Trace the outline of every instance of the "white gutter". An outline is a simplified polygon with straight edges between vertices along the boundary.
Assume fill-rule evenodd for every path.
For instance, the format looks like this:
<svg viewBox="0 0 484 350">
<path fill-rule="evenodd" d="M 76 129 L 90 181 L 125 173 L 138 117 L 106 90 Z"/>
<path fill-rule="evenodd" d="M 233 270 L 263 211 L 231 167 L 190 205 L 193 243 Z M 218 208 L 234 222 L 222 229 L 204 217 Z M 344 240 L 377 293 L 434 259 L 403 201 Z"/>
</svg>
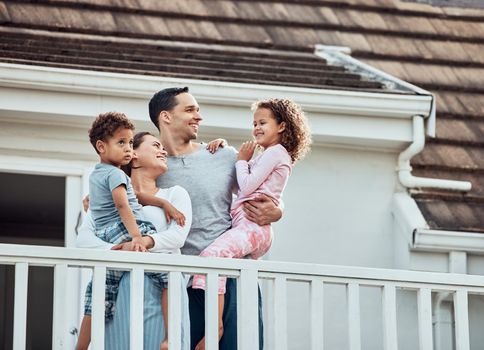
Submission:
<svg viewBox="0 0 484 350">
<path fill-rule="evenodd" d="M 422 116 L 417 115 L 413 117 L 413 143 L 398 156 L 398 177 L 401 184 L 407 188 L 420 188 L 424 187 L 444 189 L 460 191 L 469 191 L 473 185 L 470 182 L 466 181 L 459 181 L 428 178 L 416 177 L 411 174 L 412 168 L 410 164 L 410 159 L 423 150 L 425 144 L 424 123 Z"/>
<path fill-rule="evenodd" d="M 470 252 L 478 254 L 484 254 L 484 235 L 481 233 L 435 230 L 429 229 L 415 229 L 413 233 L 413 239 L 412 248 L 416 250 L 440 252 L 446 252 L 457 251 Z"/>
<path fill-rule="evenodd" d="M 302 105 L 307 110 L 316 112 L 373 117 L 400 118 L 409 119 L 414 114 L 427 115 L 432 101 L 429 96 L 323 89 L 293 87 L 200 80 L 103 72 L 5 63 L 0 63 L 0 86 L 29 89 L 100 95 L 148 99 L 157 91 L 166 87 L 179 86 L 189 86 L 199 102 L 223 105 L 248 107 L 255 101 L 262 98 L 275 97 L 290 97 Z"/>
<path fill-rule="evenodd" d="M 410 124 L 413 115 L 428 116 L 432 103 L 432 97 L 412 94 L 307 88 L 161 77 L 60 68 L 0 63 L 0 120 L 16 123 L 21 121 L 61 125 L 68 127 L 87 127 L 93 116 L 107 110 L 121 110 L 131 117 L 139 127 L 146 129 L 150 127 L 146 106 L 153 93 L 164 88 L 189 86 L 191 91 L 202 106 L 205 119 L 203 132 L 206 137 L 217 137 L 223 134 L 237 140 L 243 135 L 251 135 L 247 120 L 250 104 L 259 99 L 277 97 L 288 97 L 300 104 L 307 113 L 310 120 L 314 144 L 392 152 L 400 152 L 412 139 Z M 0 147 L 10 147 L 4 143 L 0 140 Z"/>
</svg>

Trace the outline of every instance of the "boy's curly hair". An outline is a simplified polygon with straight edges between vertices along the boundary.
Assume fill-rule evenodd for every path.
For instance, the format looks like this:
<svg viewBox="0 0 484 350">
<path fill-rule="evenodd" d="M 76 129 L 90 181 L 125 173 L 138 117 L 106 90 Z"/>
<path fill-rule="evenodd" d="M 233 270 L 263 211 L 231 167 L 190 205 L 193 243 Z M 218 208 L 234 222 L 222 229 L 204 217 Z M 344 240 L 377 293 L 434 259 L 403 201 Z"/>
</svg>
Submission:
<svg viewBox="0 0 484 350">
<path fill-rule="evenodd" d="M 118 112 L 108 112 L 97 115 L 98 116 L 94 121 L 89 132 L 89 138 L 91 143 L 98 154 L 100 154 L 96 147 L 96 142 L 99 140 L 106 141 L 113 136 L 116 131 L 120 128 L 134 130 L 135 128 L 133 124 L 127 117 L 125 114 Z"/>
<path fill-rule="evenodd" d="M 281 134 L 281 145 L 285 147 L 291 157 L 293 163 L 303 158 L 310 149 L 311 141 L 311 134 L 307 119 L 299 105 L 289 99 L 268 99 L 255 102 L 252 106 L 253 111 L 262 108 L 270 110 L 278 123 L 285 122 L 285 129 Z"/>
</svg>

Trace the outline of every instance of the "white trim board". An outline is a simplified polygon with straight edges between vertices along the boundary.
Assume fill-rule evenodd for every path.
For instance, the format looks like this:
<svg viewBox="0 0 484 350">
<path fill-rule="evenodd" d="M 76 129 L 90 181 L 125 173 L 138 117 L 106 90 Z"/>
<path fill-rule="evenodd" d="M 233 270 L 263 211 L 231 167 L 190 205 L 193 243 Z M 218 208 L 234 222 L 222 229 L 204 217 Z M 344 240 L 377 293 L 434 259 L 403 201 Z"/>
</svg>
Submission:
<svg viewBox="0 0 484 350">
<path fill-rule="evenodd" d="M 476 254 L 484 254 L 484 234 L 478 233 L 459 231 L 450 231 L 426 229 L 415 229 L 413 233 L 413 240 L 412 249 L 417 251 L 440 252 L 449 252 L 458 251 Z"/>
<path fill-rule="evenodd" d="M 90 162 L 74 161 L 54 159 L 42 158 L 34 157 L 10 156 L 0 154 L 0 171 L 11 173 L 34 174 L 39 175 L 62 176 L 85 176 L 96 163 Z"/>
<path fill-rule="evenodd" d="M 432 108 L 432 97 L 409 94 L 374 93 L 367 92 L 316 89 L 169 78 L 33 66 L 0 63 L 0 119 L 26 120 L 84 126 L 96 115 L 107 110 L 121 110 L 136 121 L 148 122 L 147 103 L 154 92 L 170 86 L 188 86 L 201 105 L 204 117 L 203 132 L 211 133 L 222 128 L 230 134 L 236 129 L 238 133 L 250 130 L 250 104 L 259 99 L 271 97 L 289 97 L 301 104 L 309 116 L 314 138 L 317 143 L 382 149 L 399 150 L 412 141 L 411 118 L 415 115 L 429 116 Z"/>
<path fill-rule="evenodd" d="M 411 251 L 432 252 L 441 252 L 446 253 L 458 251 L 476 254 L 484 254 L 484 234 L 471 232 L 457 231 L 449 231 L 430 229 L 426 221 L 413 198 L 407 192 L 394 193 L 392 205 L 392 213 L 397 225 L 404 234 L 404 240 L 408 243 L 408 247 Z"/>
</svg>

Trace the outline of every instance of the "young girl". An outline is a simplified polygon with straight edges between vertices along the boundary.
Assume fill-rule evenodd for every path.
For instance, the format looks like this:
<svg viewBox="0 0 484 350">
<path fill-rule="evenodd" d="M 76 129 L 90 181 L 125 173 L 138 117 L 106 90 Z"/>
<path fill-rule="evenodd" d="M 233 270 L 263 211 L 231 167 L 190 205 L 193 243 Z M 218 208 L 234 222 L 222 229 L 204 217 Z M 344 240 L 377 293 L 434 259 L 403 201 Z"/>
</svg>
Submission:
<svg viewBox="0 0 484 350">
<path fill-rule="evenodd" d="M 309 149 L 311 142 L 310 130 L 303 112 L 299 106 L 289 99 L 270 99 L 256 102 L 253 106 L 254 113 L 253 120 L 253 134 L 255 141 L 244 142 L 240 149 L 236 164 L 236 171 L 239 188 L 237 199 L 233 202 L 231 210 L 232 228 L 220 236 L 199 255 L 207 257 L 241 258 L 249 256 L 253 259 L 257 259 L 263 256 L 271 246 L 273 233 L 270 225 L 260 226 L 246 218 L 243 209 L 243 203 L 253 199 L 262 194 L 270 197 L 278 206 L 293 166 L 296 161 L 303 158 Z M 223 300 L 226 278 L 219 278 L 219 337 L 223 332 L 222 320 Z M 205 289 L 205 276 L 195 275 L 193 279 L 192 288 Z M 211 150 L 215 149 L 222 144 L 223 140 L 215 140 L 207 147 Z M 250 161 L 257 145 L 263 148 L 263 152 L 254 159 Z M 196 350 L 204 349 L 204 339 L 197 345 Z"/>
</svg>

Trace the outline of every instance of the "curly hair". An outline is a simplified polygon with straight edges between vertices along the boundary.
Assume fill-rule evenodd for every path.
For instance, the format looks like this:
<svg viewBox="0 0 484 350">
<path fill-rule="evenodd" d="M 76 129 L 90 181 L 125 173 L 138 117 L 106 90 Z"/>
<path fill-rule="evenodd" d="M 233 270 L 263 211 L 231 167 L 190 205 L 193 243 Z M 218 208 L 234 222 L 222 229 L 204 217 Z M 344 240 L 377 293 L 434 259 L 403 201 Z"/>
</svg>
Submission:
<svg viewBox="0 0 484 350">
<path fill-rule="evenodd" d="M 126 129 L 133 130 L 135 129 L 133 123 L 129 120 L 125 114 L 118 112 L 108 112 L 97 115 L 98 116 L 94 121 L 89 131 L 89 138 L 91 143 L 98 154 L 100 154 L 96 147 L 96 142 L 99 140 L 106 141 L 113 136 L 116 131 L 120 128 Z"/>
<path fill-rule="evenodd" d="M 311 141 L 311 132 L 307 120 L 301 107 L 290 99 L 268 99 L 255 102 L 252 106 L 253 111 L 263 108 L 271 111 L 278 124 L 285 122 L 285 129 L 281 135 L 281 145 L 285 147 L 289 154 L 293 163 L 303 158 L 310 149 Z"/>
</svg>

